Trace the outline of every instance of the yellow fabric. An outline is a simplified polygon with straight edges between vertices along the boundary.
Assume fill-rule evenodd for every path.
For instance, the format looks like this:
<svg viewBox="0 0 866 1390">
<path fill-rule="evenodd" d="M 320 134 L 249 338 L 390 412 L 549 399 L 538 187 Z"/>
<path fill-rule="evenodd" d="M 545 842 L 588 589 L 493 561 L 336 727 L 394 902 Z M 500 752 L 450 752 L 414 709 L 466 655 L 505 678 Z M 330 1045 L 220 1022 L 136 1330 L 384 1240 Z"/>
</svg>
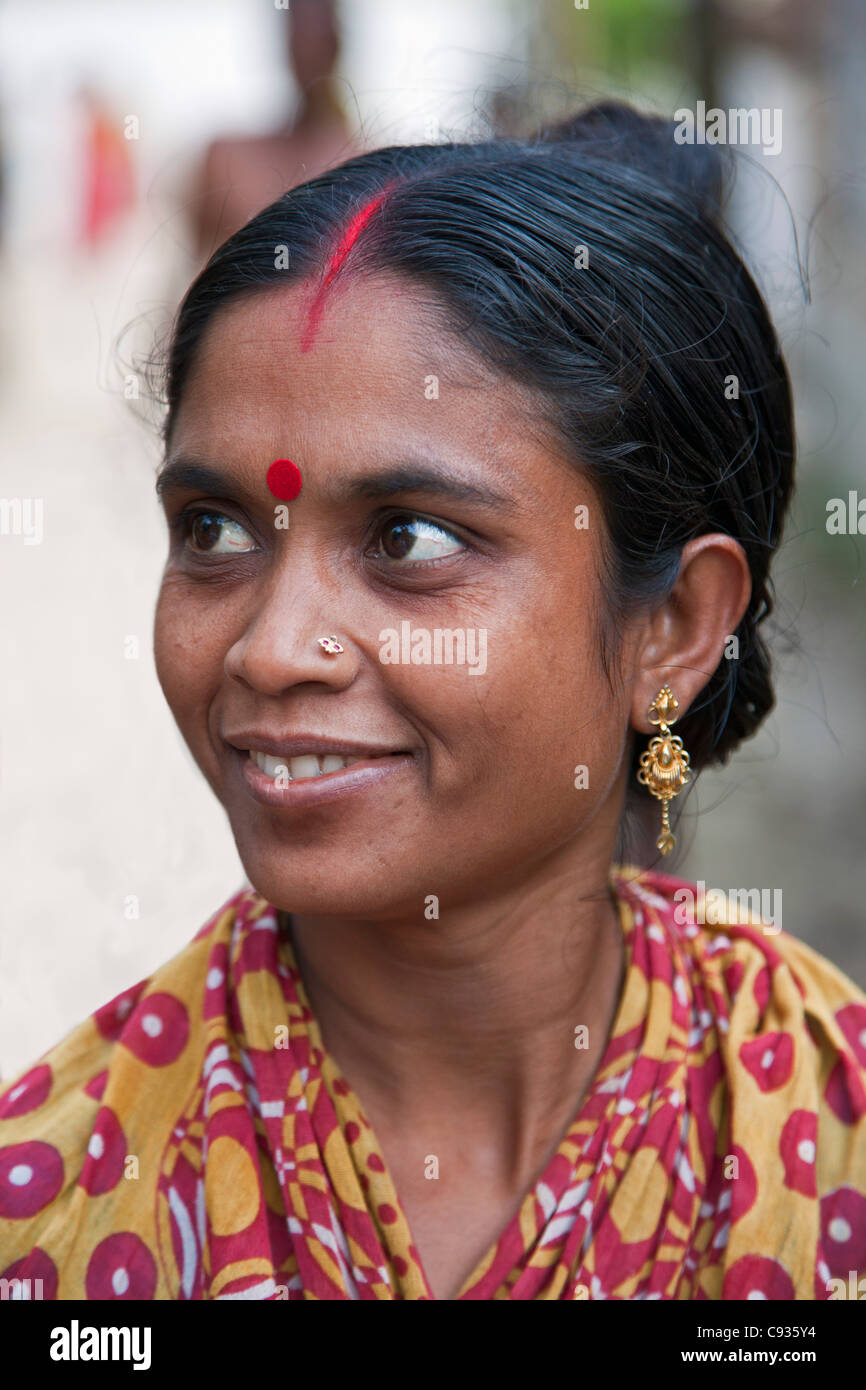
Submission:
<svg viewBox="0 0 866 1390">
<path fill-rule="evenodd" d="M 359 1098 L 324 1048 L 293 953 L 273 908 L 250 889 L 232 897 L 178 956 L 85 1022 L 0 1093 L 0 1278 L 25 1280 L 17 1296 L 104 1299 L 154 1298 L 421 1299 L 433 1297 L 387 1165 Z M 866 1270 L 866 996 L 827 960 L 785 933 L 771 933 L 757 920 L 707 923 L 696 887 L 657 873 L 613 870 L 625 946 L 626 976 L 615 1020 L 592 1083 L 552 1159 L 459 1293 L 461 1299 L 794 1298 L 802 1300 L 854 1297 Z"/>
</svg>

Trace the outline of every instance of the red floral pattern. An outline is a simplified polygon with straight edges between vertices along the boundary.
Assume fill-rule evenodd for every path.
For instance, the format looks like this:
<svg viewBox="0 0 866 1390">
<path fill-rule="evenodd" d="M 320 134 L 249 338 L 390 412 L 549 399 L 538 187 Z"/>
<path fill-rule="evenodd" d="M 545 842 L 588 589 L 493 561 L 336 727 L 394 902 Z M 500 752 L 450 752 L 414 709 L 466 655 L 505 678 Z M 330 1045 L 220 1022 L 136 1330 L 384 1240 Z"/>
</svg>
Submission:
<svg viewBox="0 0 866 1390">
<path fill-rule="evenodd" d="M 324 1048 L 288 938 L 280 933 L 276 911 L 251 889 L 237 893 L 174 960 L 100 1010 L 0 1094 L 0 1277 L 40 1280 L 41 1297 L 64 1299 L 433 1299 L 424 1269 L 385 1159 L 358 1097 Z M 784 933 L 765 934 L 756 918 L 722 926 L 699 925 L 674 909 L 674 892 L 692 886 L 662 874 L 619 868 L 612 873 L 624 938 L 626 975 L 614 1026 L 590 1086 L 555 1154 L 502 1234 L 463 1285 L 459 1299 L 817 1299 L 831 1297 L 832 1282 L 866 1275 L 866 997 L 825 959 Z"/>
</svg>

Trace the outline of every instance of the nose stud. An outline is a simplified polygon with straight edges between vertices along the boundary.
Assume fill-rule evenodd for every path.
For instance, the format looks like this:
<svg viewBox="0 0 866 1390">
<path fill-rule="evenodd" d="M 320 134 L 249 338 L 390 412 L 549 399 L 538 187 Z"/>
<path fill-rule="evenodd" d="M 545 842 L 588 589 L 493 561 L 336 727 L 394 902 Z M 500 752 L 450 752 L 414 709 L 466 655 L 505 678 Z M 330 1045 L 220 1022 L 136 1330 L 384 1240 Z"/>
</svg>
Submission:
<svg viewBox="0 0 866 1390">
<path fill-rule="evenodd" d="M 319 637 L 318 643 L 328 654 L 338 654 L 344 651 L 343 647 L 334 635 L 324 637 Z"/>
</svg>

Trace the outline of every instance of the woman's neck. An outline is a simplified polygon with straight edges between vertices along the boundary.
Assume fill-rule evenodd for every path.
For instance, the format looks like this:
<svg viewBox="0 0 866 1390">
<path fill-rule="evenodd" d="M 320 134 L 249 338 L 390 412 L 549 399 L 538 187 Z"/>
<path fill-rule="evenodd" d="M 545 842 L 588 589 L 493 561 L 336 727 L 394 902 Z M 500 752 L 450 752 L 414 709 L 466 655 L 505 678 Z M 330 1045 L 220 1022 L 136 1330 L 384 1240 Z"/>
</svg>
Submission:
<svg viewBox="0 0 866 1390">
<path fill-rule="evenodd" d="M 345 125 L 346 121 L 345 113 L 338 97 L 335 83 L 328 79 L 316 83 L 302 93 L 301 101 L 292 124 L 294 131 L 309 125 L 320 125 L 326 123 Z"/>
<path fill-rule="evenodd" d="M 459 1123 L 464 1142 L 493 1146 L 504 1164 L 502 1177 L 531 1171 L 538 1156 L 566 1125 L 600 1065 L 621 993 L 624 950 L 618 906 L 605 870 L 592 875 L 548 864 L 543 876 L 519 889 L 443 913 L 439 920 L 401 923 L 292 918 L 291 933 L 298 967 L 325 1046 L 359 1096 L 377 1132 L 429 1132 Z"/>
</svg>

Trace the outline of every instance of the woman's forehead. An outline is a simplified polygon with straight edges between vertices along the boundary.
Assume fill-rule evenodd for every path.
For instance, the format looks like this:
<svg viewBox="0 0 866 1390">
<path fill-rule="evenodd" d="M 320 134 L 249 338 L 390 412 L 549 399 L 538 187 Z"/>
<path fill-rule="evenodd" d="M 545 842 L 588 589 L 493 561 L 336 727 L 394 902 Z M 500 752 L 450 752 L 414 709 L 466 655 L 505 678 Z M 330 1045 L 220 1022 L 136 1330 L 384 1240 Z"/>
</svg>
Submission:
<svg viewBox="0 0 866 1390">
<path fill-rule="evenodd" d="M 212 449 L 217 438 L 224 449 L 232 439 L 272 438 L 275 448 L 285 447 L 284 430 L 310 443 L 332 443 L 344 449 L 350 439 L 359 450 L 391 449 L 398 440 L 419 445 L 426 441 L 485 458 L 498 454 L 517 461 L 538 449 L 538 398 L 501 373 L 492 371 L 437 319 L 424 294 L 401 281 L 367 276 L 334 287 L 312 347 L 304 344 L 307 318 L 317 285 L 305 280 L 274 292 L 252 294 L 215 314 L 201 342 L 177 412 L 172 438 L 173 450 Z"/>
<path fill-rule="evenodd" d="M 423 292 L 391 276 L 355 276 L 331 285 L 322 303 L 321 284 L 311 277 L 278 288 L 241 297 L 214 314 L 197 353 L 197 365 L 208 371 L 232 370 L 239 361 L 254 364 L 259 372 L 270 363 L 292 366 L 296 373 L 312 380 L 345 364 L 361 376 L 367 371 L 387 369 L 389 378 L 415 380 L 420 369 L 460 362 L 463 372 L 488 377 L 483 364 L 447 333 L 444 315 Z M 309 334 L 311 316 L 316 319 L 317 333 Z"/>
</svg>

